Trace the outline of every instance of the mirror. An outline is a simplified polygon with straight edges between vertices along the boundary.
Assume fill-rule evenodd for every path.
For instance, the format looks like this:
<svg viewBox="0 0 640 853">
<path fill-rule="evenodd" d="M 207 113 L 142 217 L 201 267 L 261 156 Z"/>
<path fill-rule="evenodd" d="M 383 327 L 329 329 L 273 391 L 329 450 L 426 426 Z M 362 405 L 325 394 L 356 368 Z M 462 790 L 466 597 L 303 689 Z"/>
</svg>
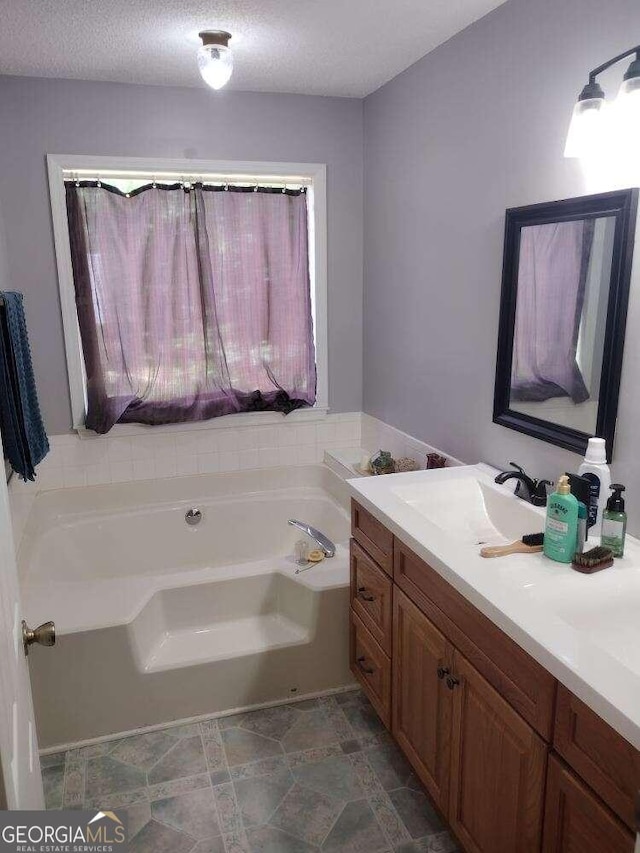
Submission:
<svg viewBox="0 0 640 853">
<path fill-rule="evenodd" d="M 582 454 L 590 436 L 605 437 L 609 461 L 613 448 L 639 190 L 633 189 L 511 209 L 506 212 L 505 242 L 494 404 L 494 422 Z"/>
</svg>

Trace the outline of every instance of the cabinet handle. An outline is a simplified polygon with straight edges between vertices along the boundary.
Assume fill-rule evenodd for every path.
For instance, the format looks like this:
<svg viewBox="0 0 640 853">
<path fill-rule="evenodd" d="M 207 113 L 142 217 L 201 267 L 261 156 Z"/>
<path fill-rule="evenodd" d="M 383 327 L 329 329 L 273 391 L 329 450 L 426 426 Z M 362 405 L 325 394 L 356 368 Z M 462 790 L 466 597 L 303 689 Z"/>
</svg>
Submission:
<svg viewBox="0 0 640 853">
<path fill-rule="evenodd" d="M 451 690 L 453 690 L 459 683 L 460 685 L 460 680 L 454 676 L 449 675 L 446 680 L 447 687 Z"/>
<path fill-rule="evenodd" d="M 359 597 L 363 600 L 369 602 L 375 601 L 375 596 L 369 595 L 365 595 L 366 587 L 358 587 L 358 593 Z"/>
<path fill-rule="evenodd" d="M 438 666 L 437 671 L 437 675 L 440 680 L 444 679 L 445 675 L 447 675 L 450 673 L 450 669 L 447 667 Z"/>
<path fill-rule="evenodd" d="M 366 656 L 362 656 L 356 659 L 359 667 L 364 673 L 369 674 L 373 674 L 375 671 L 375 669 L 365 667 L 364 664 L 366 660 Z"/>
</svg>

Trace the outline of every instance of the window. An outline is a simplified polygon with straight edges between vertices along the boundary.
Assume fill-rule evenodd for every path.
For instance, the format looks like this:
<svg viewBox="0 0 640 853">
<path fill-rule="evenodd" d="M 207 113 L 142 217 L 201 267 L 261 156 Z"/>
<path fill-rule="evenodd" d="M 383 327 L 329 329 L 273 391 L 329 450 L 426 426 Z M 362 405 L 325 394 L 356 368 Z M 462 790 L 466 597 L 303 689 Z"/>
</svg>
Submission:
<svg viewBox="0 0 640 853">
<path fill-rule="evenodd" d="M 105 433 L 116 423 L 164 424 L 197 421 L 236 412 L 289 411 L 302 407 L 326 408 L 326 273 L 324 167 L 307 165 L 123 161 L 106 158 L 49 158 L 50 184 L 74 423 Z"/>
</svg>

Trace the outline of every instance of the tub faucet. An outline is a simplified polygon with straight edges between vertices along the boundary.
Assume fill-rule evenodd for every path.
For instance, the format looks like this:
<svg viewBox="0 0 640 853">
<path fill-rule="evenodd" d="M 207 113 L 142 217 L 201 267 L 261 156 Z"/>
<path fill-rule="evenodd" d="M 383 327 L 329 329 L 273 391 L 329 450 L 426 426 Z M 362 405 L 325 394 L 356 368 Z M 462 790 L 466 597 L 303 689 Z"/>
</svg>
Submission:
<svg viewBox="0 0 640 853">
<path fill-rule="evenodd" d="M 301 530 L 314 540 L 327 558 L 334 557 L 336 548 L 335 544 L 319 531 L 306 523 L 295 519 L 289 519 L 287 523 Z"/>
<path fill-rule="evenodd" d="M 535 480 L 528 476 L 520 466 L 513 462 L 509 462 L 515 470 L 511 470 L 500 473 L 495 479 L 496 484 L 503 484 L 510 479 L 514 479 L 518 480 L 518 485 L 516 489 L 516 494 L 523 499 L 535 506 L 545 506 L 547 499 L 547 485 L 552 485 L 550 481 L 546 480 Z"/>
</svg>

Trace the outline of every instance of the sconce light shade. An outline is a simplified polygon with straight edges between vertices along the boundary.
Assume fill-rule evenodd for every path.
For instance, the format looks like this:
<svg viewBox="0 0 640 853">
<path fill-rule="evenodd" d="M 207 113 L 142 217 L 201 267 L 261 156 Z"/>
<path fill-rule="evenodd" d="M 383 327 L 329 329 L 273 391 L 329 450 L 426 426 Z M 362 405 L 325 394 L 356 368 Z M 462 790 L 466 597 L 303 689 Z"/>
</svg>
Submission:
<svg viewBox="0 0 640 853">
<path fill-rule="evenodd" d="M 640 144 L 640 60 L 636 59 L 628 69 L 615 101 L 615 129 L 623 144 L 634 147 L 637 152 Z"/>
<path fill-rule="evenodd" d="M 640 44 L 601 64 L 589 73 L 589 81 L 582 91 L 574 108 L 565 147 L 565 157 L 581 158 L 604 154 L 611 159 L 619 155 L 628 155 L 631 151 L 636 158 L 640 144 Z M 603 91 L 596 79 L 600 74 L 635 53 L 635 57 L 624 76 L 624 81 L 613 104 L 608 106 Z"/>
<path fill-rule="evenodd" d="M 205 31 L 198 34 L 204 43 L 198 50 L 197 59 L 199 71 L 205 82 L 213 89 L 219 90 L 227 83 L 231 76 L 233 69 L 233 55 L 231 50 L 228 46 L 228 42 L 232 35 L 227 32 L 223 31 Z"/>
<path fill-rule="evenodd" d="M 602 143 L 605 103 L 604 96 L 581 99 L 575 104 L 566 141 L 564 156 L 568 158 L 587 156 L 597 150 Z"/>
</svg>

